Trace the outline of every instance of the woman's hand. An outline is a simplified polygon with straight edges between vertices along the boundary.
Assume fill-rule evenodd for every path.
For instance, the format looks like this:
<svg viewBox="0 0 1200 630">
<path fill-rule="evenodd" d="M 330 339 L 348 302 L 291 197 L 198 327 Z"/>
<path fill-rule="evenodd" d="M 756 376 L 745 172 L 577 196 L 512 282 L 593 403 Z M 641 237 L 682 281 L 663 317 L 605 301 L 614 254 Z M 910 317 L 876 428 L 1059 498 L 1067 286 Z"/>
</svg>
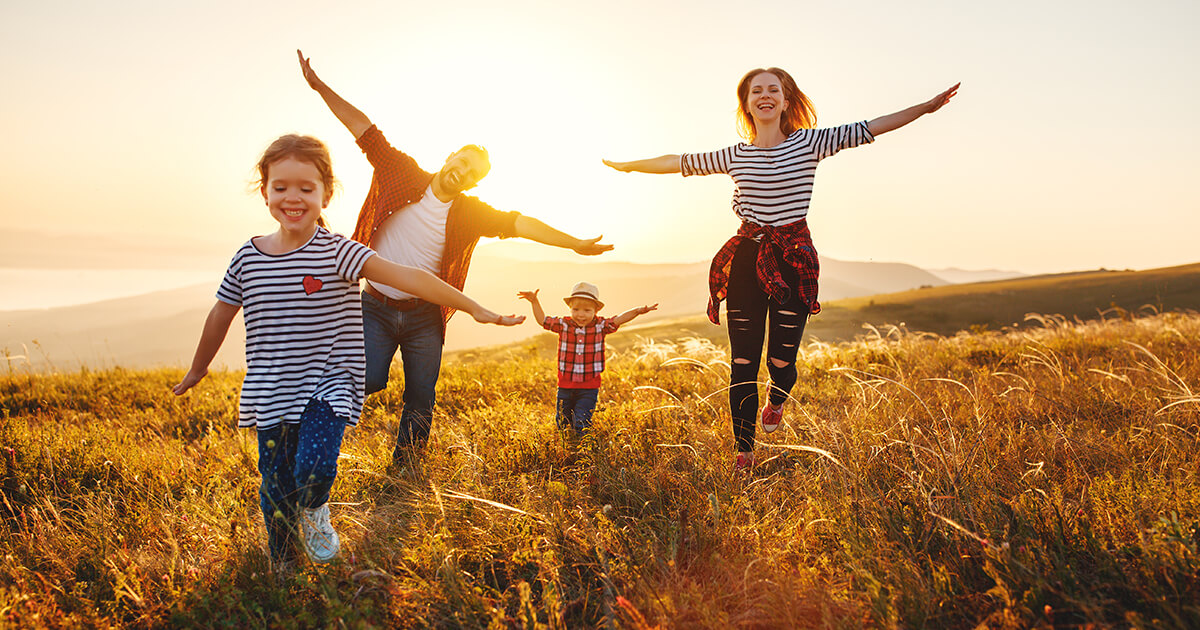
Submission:
<svg viewBox="0 0 1200 630">
<path fill-rule="evenodd" d="M 605 159 L 601 161 L 606 165 L 610 167 L 619 171 L 626 172 L 632 172 L 631 162 L 617 162 Z"/>
<path fill-rule="evenodd" d="M 926 113 L 933 113 L 937 111 L 943 106 L 949 102 L 952 97 L 956 95 L 958 89 L 961 84 L 961 81 L 925 103 Z"/>
</svg>

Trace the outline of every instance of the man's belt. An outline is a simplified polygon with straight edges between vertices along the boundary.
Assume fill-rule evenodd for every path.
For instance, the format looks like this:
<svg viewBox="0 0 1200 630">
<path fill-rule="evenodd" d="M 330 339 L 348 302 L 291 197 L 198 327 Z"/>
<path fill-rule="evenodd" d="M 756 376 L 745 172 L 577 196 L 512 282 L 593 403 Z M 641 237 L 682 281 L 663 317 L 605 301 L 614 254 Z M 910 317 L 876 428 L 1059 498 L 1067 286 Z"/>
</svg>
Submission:
<svg viewBox="0 0 1200 630">
<path fill-rule="evenodd" d="M 415 309 L 422 305 L 424 301 L 418 298 L 397 299 L 386 296 L 375 288 L 368 282 L 365 286 L 365 292 L 378 300 L 385 305 L 399 311 L 410 311 Z"/>
</svg>

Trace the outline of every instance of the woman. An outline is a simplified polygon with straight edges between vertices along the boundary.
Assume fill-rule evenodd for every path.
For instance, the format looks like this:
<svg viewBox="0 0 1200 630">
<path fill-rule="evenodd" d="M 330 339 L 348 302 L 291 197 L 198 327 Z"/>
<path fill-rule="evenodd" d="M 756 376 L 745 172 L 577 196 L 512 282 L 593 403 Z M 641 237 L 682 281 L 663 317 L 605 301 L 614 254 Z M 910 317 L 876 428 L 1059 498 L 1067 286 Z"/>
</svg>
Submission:
<svg viewBox="0 0 1200 630">
<path fill-rule="evenodd" d="M 899 128 L 942 107 L 956 94 L 959 83 L 928 101 L 876 119 L 823 129 L 813 129 L 817 118 L 812 104 L 788 73 L 775 67 L 749 71 L 738 84 L 739 128 L 749 141 L 709 153 L 672 155 L 628 162 L 603 161 L 609 166 L 624 172 L 681 173 L 685 176 L 724 173 L 732 176 L 736 186 L 731 206 L 743 222 L 737 233 L 719 251 L 711 265 L 709 319 L 718 324 L 720 301 L 727 300 L 731 357 L 730 403 L 736 449 L 735 470 L 748 473 L 754 462 L 755 414 L 758 408 L 757 377 L 765 335 L 767 339 L 771 388 L 760 415 L 765 432 L 774 432 L 782 419 L 782 406 L 797 378 L 795 364 L 799 343 L 808 317 L 821 309 L 817 299 L 818 258 L 805 222 L 818 161 L 845 149 L 872 142 L 877 135 Z"/>
</svg>

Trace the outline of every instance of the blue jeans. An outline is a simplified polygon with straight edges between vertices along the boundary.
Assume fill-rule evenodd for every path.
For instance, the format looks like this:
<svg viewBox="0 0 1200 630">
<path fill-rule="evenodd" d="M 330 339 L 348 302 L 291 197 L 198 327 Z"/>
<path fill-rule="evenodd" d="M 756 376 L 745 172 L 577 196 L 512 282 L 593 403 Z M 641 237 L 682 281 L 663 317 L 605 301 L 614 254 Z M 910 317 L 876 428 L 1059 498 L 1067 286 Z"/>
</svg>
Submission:
<svg viewBox="0 0 1200 630">
<path fill-rule="evenodd" d="M 597 401 L 599 388 L 584 389 L 566 388 L 559 387 L 557 394 L 557 407 L 556 420 L 557 426 L 561 429 L 573 428 L 577 433 L 586 433 L 592 425 L 592 417 Z"/>
<path fill-rule="evenodd" d="M 273 561 L 291 560 L 295 555 L 296 516 L 300 508 L 317 508 L 329 501 L 329 492 L 337 475 L 337 461 L 347 419 L 337 416 L 326 401 L 311 399 L 302 413 L 298 424 L 281 424 L 257 431 L 259 461 L 258 468 L 261 475 L 260 502 L 268 535 L 268 544 Z"/>
<path fill-rule="evenodd" d="M 429 437 L 443 346 L 441 310 L 439 306 L 425 301 L 411 311 L 400 311 L 385 305 L 373 296 L 364 292 L 361 296 L 362 302 L 366 364 L 366 395 L 383 390 L 387 385 L 390 366 L 397 350 L 400 349 L 404 376 L 403 406 L 394 454 L 413 447 L 422 448 Z"/>
</svg>

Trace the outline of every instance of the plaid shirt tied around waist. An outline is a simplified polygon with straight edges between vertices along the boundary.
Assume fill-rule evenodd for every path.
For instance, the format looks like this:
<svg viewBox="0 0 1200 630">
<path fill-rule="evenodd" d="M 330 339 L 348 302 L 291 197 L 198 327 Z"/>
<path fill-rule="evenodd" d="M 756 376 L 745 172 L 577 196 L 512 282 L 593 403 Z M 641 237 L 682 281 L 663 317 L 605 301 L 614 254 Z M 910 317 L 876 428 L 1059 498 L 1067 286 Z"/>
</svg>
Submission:
<svg viewBox="0 0 1200 630">
<path fill-rule="evenodd" d="M 806 221 L 802 219 L 793 223 L 779 226 L 764 226 L 744 221 L 737 233 L 726 242 L 714 257 L 710 269 L 709 277 L 710 299 L 707 310 L 708 319 L 715 324 L 719 324 L 719 305 L 727 296 L 730 268 L 737 248 L 746 239 L 755 239 L 760 243 L 755 266 L 759 285 L 775 302 L 786 302 L 793 290 L 797 291 L 802 302 L 808 305 L 810 314 L 819 313 L 818 290 L 819 262 Z M 795 269 L 799 277 L 799 287 L 791 287 L 782 279 L 781 264 Z"/>
<path fill-rule="evenodd" d="M 617 330 L 619 325 L 609 318 L 596 316 L 587 326 L 579 326 L 569 317 L 546 317 L 542 324 L 544 328 L 559 335 L 558 356 L 558 368 L 560 379 L 580 383 L 594 379 L 604 370 L 605 356 L 605 336 Z"/>
</svg>

